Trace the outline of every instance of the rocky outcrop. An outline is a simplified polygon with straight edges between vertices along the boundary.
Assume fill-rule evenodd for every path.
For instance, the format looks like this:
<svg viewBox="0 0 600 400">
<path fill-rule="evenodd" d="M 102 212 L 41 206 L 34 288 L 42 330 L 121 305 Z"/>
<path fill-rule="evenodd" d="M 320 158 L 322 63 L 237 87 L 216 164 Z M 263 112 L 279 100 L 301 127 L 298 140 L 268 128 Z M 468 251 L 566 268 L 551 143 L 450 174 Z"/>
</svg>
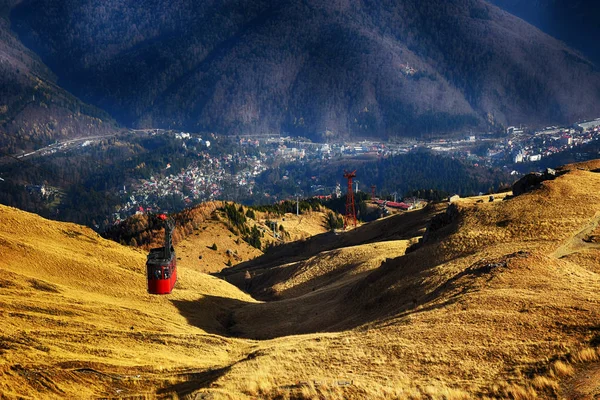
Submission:
<svg viewBox="0 0 600 400">
<path fill-rule="evenodd" d="M 422 243 L 427 243 L 431 239 L 433 234 L 437 232 L 443 228 L 452 224 L 460 215 L 458 207 L 456 203 L 452 203 L 448 205 L 445 213 L 438 214 L 431 219 L 423 236 Z"/>
<path fill-rule="evenodd" d="M 541 183 L 548 180 L 553 180 L 557 177 L 563 174 L 564 172 L 548 168 L 544 173 L 535 172 L 527 174 L 522 178 L 513 184 L 512 189 L 514 197 L 531 191 L 536 189 L 540 187 Z"/>
</svg>

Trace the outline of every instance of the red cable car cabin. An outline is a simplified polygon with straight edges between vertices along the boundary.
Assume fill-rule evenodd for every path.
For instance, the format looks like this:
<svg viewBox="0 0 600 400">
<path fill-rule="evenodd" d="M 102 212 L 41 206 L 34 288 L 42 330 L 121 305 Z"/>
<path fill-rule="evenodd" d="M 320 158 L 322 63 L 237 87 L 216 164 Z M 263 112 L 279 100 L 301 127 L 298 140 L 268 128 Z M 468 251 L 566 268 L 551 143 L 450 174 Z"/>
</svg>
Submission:
<svg viewBox="0 0 600 400">
<path fill-rule="evenodd" d="M 177 280 L 176 265 L 176 255 L 172 243 L 172 232 L 174 225 L 173 220 L 167 220 L 166 216 L 163 214 L 158 217 L 165 221 L 165 238 L 164 247 L 151 249 L 147 257 L 146 267 L 147 271 L 147 286 L 149 294 L 170 294 Z"/>
</svg>

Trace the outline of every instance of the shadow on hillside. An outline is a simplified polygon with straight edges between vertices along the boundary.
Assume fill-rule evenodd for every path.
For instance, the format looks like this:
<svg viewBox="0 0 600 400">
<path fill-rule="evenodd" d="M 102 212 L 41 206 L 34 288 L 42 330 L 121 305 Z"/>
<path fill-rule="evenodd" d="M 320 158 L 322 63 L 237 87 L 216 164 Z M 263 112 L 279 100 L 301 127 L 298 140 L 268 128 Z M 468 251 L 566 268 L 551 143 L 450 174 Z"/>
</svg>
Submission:
<svg viewBox="0 0 600 400">
<path fill-rule="evenodd" d="M 172 302 L 189 323 L 211 333 L 227 336 L 260 340 L 300 334 L 308 334 L 320 332 L 338 332 L 377 322 L 383 323 L 408 317 L 412 314 L 448 307 L 473 290 L 476 281 L 491 278 L 499 268 L 487 261 L 480 265 L 476 264 L 453 276 L 447 276 L 444 280 L 430 279 L 437 274 L 431 270 L 441 263 L 447 263 L 466 254 L 438 255 L 430 244 L 423 244 L 407 255 L 385 260 L 377 269 L 352 276 L 348 273 L 356 266 L 351 263 L 331 273 L 309 279 L 284 294 L 288 298 L 263 303 L 245 302 L 234 299 L 211 296 L 206 296 L 194 301 L 179 300 Z M 289 270 L 277 268 L 271 271 L 267 270 L 252 270 L 253 278 L 239 281 L 239 286 L 254 294 L 260 293 L 262 297 L 274 297 L 267 291 L 277 283 L 287 280 L 296 269 Z M 455 231 L 458 223 L 456 219 L 440 227 L 435 233 L 435 241 Z"/>
<path fill-rule="evenodd" d="M 218 314 L 216 320 L 204 317 L 207 309 L 211 309 L 217 305 L 232 305 L 231 299 L 214 296 L 207 296 L 195 301 L 172 301 L 189 323 L 209 333 L 216 334 L 222 336 L 258 340 L 266 340 L 281 337 L 300 334 L 309 334 L 319 332 L 337 332 L 353 328 L 359 325 L 340 324 L 341 320 L 348 315 L 339 305 L 327 306 L 321 304 L 320 299 L 315 303 L 308 305 L 302 303 L 303 298 L 263 303 L 246 303 L 239 301 L 237 307 Z M 220 327 L 215 328 L 215 321 Z"/>
<path fill-rule="evenodd" d="M 257 340 L 266 340 L 285 336 L 323 332 L 340 332 L 378 321 L 383 322 L 391 318 L 407 317 L 411 314 L 446 307 L 458 301 L 461 295 L 467 292 L 470 288 L 461 290 L 455 286 L 455 282 L 469 273 L 462 273 L 441 284 L 431 293 L 420 277 L 407 284 L 402 284 L 397 288 L 397 283 L 405 281 L 407 274 L 413 274 L 415 270 L 398 271 L 395 265 L 395 260 L 388 260 L 388 266 L 383 266 L 389 275 L 381 279 L 369 279 L 371 274 L 366 272 L 357 276 L 355 281 L 335 288 L 332 284 L 336 279 L 332 277 L 320 282 L 306 282 L 299 290 L 305 292 L 299 296 L 283 300 L 261 303 L 244 302 L 239 300 L 214 296 L 205 296 L 195 301 L 175 300 L 173 303 L 190 324 L 200 328 L 207 332 L 223 336 L 236 337 Z M 319 286 L 315 291 L 311 284 Z"/>
<path fill-rule="evenodd" d="M 488 283 L 508 268 L 508 260 L 515 258 L 524 258 L 529 256 L 529 253 L 520 251 L 515 253 L 502 256 L 492 260 L 483 259 L 473 264 L 467 268 L 448 279 L 418 301 L 414 301 L 413 306 L 398 315 L 392 315 L 381 321 L 383 327 L 391 325 L 396 322 L 389 322 L 394 319 L 427 312 L 435 309 L 444 308 L 459 302 L 464 295 L 478 291 L 477 285 L 483 282 Z"/>
<path fill-rule="evenodd" d="M 205 295 L 201 299 L 195 300 L 172 300 L 173 305 L 177 308 L 182 316 L 185 317 L 189 324 L 197 327 L 211 334 L 215 334 L 223 336 L 231 336 L 230 329 L 233 323 L 232 318 L 232 312 L 252 303 L 245 302 L 237 299 L 227 298 L 217 296 Z"/>
<path fill-rule="evenodd" d="M 313 236 L 307 239 L 284 244 L 268 248 L 264 254 L 258 258 L 241 263 L 233 267 L 222 270 L 217 276 L 227 276 L 247 269 L 264 268 L 271 268 L 280 265 L 281 260 L 285 259 L 287 263 L 301 261 L 308 259 L 321 252 L 341 247 L 343 242 L 343 234 L 339 235 L 332 232 L 328 232 Z"/>
<path fill-rule="evenodd" d="M 287 258 L 285 262 L 292 262 L 305 260 L 322 252 L 340 248 L 389 240 L 410 239 L 416 235 L 418 231 L 425 228 L 431 216 L 442 211 L 433 206 L 409 213 L 397 215 L 368 223 L 350 231 L 337 233 L 327 232 L 313 236 L 305 240 L 288 243 L 270 248 L 263 256 L 221 271 L 220 275 L 227 276 L 240 270 L 257 268 L 269 268 L 280 263 L 282 258 Z"/>
<path fill-rule="evenodd" d="M 352 263 L 344 265 L 344 266 L 317 277 L 310 279 L 291 288 L 282 290 L 277 298 L 280 299 L 297 297 L 312 292 L 314 292 L 335 283 L 336 280 L 341 279 L 348 273 L 360 266 L 360 263 Z"/>
<path fill-rule="evenodd" d="M 210 370 L 197 373 L 191 373 L 181 374 L 176 377 L 183 381 L 166 386 L 157 390 L 156 395 L 161 398 L 174 397 L 175 394 L 178 398 L 183 398 L 191 394 L 200 389 L 208 387 L 215 381 L 230 370 L 231 366 L 228 366 L 223 368 Z"/>
<path fill-rule="evenodd" d="M 437 206 L 391 217 L 366 224 L 351 231 L 337 234 L 330 232 L 317 235 L 305 240 L 289 243 L 271 248 L 261 257 L 242 263 L 230 268 L 226 268 L 214 275 L 252 294 L 256 299 L 268 301 L 275 299 L 269 290 L 269 286 L 287 279 L 294 272 L 280 269 L 282 263 L 288 264 L 304 261 L 321 253 L 341 248 L 390 240 L 407 240 L 417 236 L 427 225 L 431 216 L 443 212 L 442 208 Z M 251 274 L 252 279 L 249 283 L 246 278 L 247 272 Z M 315 286 L 308 282 L 307 286 Z"/>
</svg>

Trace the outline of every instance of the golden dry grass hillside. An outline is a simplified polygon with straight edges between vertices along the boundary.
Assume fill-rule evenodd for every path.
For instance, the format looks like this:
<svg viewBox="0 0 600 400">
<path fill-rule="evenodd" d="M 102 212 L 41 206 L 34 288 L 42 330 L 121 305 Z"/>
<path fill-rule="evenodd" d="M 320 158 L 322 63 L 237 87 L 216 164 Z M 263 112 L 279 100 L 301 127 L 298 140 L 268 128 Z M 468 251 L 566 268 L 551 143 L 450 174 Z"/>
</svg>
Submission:
<svg viewBox="0 0 600 400">
<path fill-rule="evenodd" d="M 182 238 L 175 242 L 179 265 L 185 268 L 190 268 L 200 272 L 209 273 L 218 272 L 227 267 L 251 260 L 263 254 L 263 251 L 248 244 L 238 232 L 233 232 L 228 223 L 227 218 L 222 211 L 216 209 L 211 212 L 210 217 L 205 219 L 186 235 L 181 235 Z M 257 226 L 262 233 L 261 242 L 263 248 L 283 243 L 307 238 L 325 232 L 324 220 L 325 216 L 324 212 L 309 211 L 298 216 L 289 213 L 282 215 L 274 216 L 256 211 L 254 219 L 248 217 L 247 222 L 248 227 Z M 279 238 L 275 238 L 271 227 L 267 226 L 269 221 L 274 221 L 279 229 L 283 225 L 285 234 Z M 211 249 L 216 245 L 216 250 Z"/>
<path fill-rule="evenodd" d="M 157 388 L 171 383 L 161 374 L 163 370 L 190 368 L 197 370 L 226 366 L 244 354 L 249 343 L 212 335 L 223 328 L 217 318 L 220 305 L 208 308 L 196 316 L 206 322 L 203 329 L 191 325 L 176 306 L 176 301 L 196 301 L 209 294 L 233 301 L 253 302 L 249 296 L 218 279 L 186 268 L 181 268 L 177 291 L 168 297 L 147 295 L 145 287 L 145 254 L 101 238 L 90 229 L 72 224 L 49 221 L 35 215 L 0 205 L 0 256 L 2 260 L 0 283 L 0 311 L 2 318 L 0 329 L 0 397 L 13 398 L 85 398 L 126 394 L 132 389 L 135 393 L 155 395 Z"/>
<path fill-rule="evenodd" d="M 264 248 L 306 238 L 325 232 L 325 211 L 304 211 L 298 216 L 290 213 L 280 214 L 252 211 L 253 218 L 244 216 L 249 209 L 237 204 L 217 201 L 203 203 L 170 216 L 175 222 L 173 241 L 178 254 L 178 260 L 184 268 L 191 268 L 200 272 L 211 273 L 218 272 L 226 267 L 250 260 L 262 255 Z M 115 241 L 145 250 L 162 246 L 164 238 L 164 223 L 154 214 L 139 214 L 131 217 L 110 229 L 104 236 Z M 255 225 L 260 233 L 260 246 L 252 247 L 247 239 L 250 231 Z M 236 224 L 231 220 L 232 216 L 226 212 L 227 208 L 238 217 L 245 220 Z"/>
<path fill-rule="evenodd" d="M 0 327 L 0 393 L 7 398 L 64 398 L 117 397 L 243 399 L 265 398 L 400 399 L 542 399 L 546 398 L 593 399 L 600 397 L 600 246 L 596 240 L 600 218 L 600 161 L 564 167 L 567 173 L 526 194 L 492 202 L 462 199 L 449 208 L 445 203 L 367 224 L 349 232 L 326 233 L 269 249 L 264 255 L 222 271 L 220 280 L 181 263 L 179 281 L 171 296 L 146 295 L 143 271 L 144 253 L 98 238 L 92 231 L 75 225 L 53 222 L 10 208 L 0 207 L 0 249 L 1 253 L 0 310 L 4 322 Z"/>
<path fill-rule="evenodd" d="M 266 299 L 278 298 L 280 294 L 276 287 L 297 285 L 309 280 L 317 275 L 337 276 L 345 274 L 346 269 L 352 269 L 365 262 L 375 268 L 387 257 L 396 257 L 404 253 L 407 246 L 415 242 L 424 234 L 428 220 L 433 216 L 445 210 L 445 206 L 439 204 L 413 212 L 396 215 L 368 224 L 361 225 L 348 232 L 323 232 L 285 245 L 272 248 L 262 256 L 221 271 L 220 276 L 251 293 L 257 298 Z M 329 265 L 324 266 L 322 260 Z M 297 269 L 305 269 L 304 273 Z"/>
</svg>

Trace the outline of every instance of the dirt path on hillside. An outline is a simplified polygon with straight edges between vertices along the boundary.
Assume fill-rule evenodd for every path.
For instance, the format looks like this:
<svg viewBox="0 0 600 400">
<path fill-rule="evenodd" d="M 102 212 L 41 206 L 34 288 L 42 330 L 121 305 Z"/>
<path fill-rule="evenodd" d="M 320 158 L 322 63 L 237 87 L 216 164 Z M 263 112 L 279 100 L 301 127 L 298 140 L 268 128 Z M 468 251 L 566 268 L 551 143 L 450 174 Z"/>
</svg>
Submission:
<svg viewBox="0 0 600 400">
<path fill-rule="evenodd" d="M 586 249 L 600 249 L 600 243 L 586 242 L 584 239 L 597 229 L 600 227 L 600 212 L 597 212 L 589 223 L 587 224 L 580 230 L 567 239 L 567 240 L 551 255 L 559 259 Z"/>
<path fill-rule="evenodd" d="M 577 372 L 570 383 L 568 385 L 564 393 L 565 398 L 581 400 L 594 399 L 600 399 L 600 363 L 593 363 L 582 370 Z"/>
</svg>

